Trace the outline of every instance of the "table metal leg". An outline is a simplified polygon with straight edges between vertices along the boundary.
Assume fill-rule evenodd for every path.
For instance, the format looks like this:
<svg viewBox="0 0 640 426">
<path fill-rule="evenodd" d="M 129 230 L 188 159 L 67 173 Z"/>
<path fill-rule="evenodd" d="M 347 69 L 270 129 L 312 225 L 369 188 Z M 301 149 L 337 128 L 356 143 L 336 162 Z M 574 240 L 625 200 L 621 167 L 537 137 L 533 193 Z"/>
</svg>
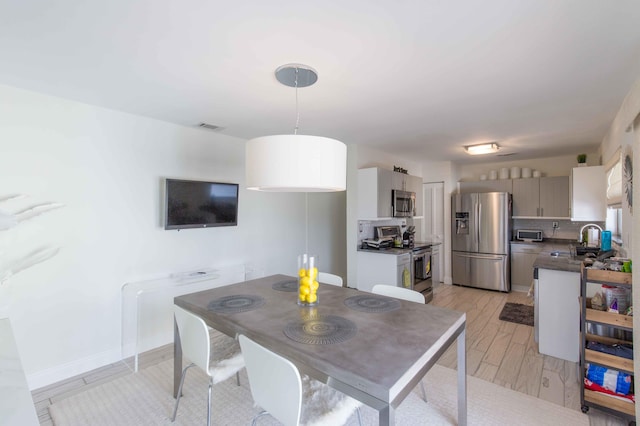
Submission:
<svg viewBox="0 0 640 426">
<path fill-rule="evenodd" d="M 182 370 L 182 351 L 180 337 L 178 329 L 177 323 L 174 316 L 174 378 L 173 395 L 175 399 L 178 395 Z"/>
<path fill-rule="evenodd" d="M 466 325 L 457 338 L 457 353 L 458 389 L 458 426 L 467 426 L 467 402 L 466 398 L 467 394 L 466 377 L 466 346 L 465 342 L 466 338 Z"/>
<path fill-rule="evenodd" d="M 388 405 L 379 411 L 379 426 L 391 426 L 395 425 L 395 410 L 392 406 Z"/>
</svg>

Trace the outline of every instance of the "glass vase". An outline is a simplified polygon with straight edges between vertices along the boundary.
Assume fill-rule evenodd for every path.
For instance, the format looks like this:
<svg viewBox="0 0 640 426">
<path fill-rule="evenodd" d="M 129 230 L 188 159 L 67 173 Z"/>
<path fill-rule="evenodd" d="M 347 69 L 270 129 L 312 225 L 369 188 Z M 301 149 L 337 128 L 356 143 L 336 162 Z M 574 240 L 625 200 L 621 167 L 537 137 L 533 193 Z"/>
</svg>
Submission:
<svg viewBox="0 0 640 426">
<path fill-rule="evenodd" d="M 301 306 L 317 306 L 319 303 L 318 291 L 319 286 L 318 279 L 318 260 L 317 256 L 305 254 L 298 255 L 298 294 L 297 303 Z"/>
</svg>

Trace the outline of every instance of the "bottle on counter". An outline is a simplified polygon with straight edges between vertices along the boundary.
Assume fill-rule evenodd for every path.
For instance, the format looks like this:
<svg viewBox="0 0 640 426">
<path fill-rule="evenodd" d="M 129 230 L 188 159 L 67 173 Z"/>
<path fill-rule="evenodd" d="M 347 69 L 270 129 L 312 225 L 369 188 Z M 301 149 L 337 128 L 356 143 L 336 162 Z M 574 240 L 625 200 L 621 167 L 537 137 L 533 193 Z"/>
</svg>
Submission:
<svg viewBox="0 0 640 426">
<path fill-rule="evenodd" d="M 611 250 L 611 231 L 604 230 L 603 232 L 602 230 L 601 241 L 601 251 L 607 251 Z"/>
</svg>

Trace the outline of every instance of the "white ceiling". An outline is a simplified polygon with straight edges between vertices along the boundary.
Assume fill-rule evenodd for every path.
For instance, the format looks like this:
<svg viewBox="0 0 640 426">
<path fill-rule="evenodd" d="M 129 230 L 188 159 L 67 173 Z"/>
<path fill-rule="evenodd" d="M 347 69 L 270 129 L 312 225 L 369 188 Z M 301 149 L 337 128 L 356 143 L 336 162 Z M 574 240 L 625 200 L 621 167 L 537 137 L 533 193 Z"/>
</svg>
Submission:
<svg viewBox="0 0 640 426">
<path fill-rule="evenodd" d="M 334 137 L 348 144 L 363 144 L 415 160 L 496 161 L 499 157 L 472 158 L 462 152 L 462 145 L 497 140 L 510 160 L 573 154 L 594 150 L 601 142 L 624 97 L 640 74 L 640 0 L 466 0 L 446 1 L 424 0 L 227 1 L 207 0 L 84 0 L 0 0 L 0 83 L 190 126 L 205 122 L 224 127 L 218 132 L 246 139 L 271 134 L 292 133 L 295 122 L 295 90 L 277 83 L 273 73 L 277 67 L 290 62 L 308 64 L 320 73 L 316 85 L 299 90 L 300 133 Z"/>
</svg>

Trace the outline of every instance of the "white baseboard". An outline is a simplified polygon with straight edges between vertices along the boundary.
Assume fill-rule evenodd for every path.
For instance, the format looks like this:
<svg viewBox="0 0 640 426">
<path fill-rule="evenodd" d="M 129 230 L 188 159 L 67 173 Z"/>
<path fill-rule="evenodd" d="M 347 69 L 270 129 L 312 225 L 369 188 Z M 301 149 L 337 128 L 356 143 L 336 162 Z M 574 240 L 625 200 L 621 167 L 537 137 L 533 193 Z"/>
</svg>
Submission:
<svg viewBox="0 0 640 426">
<path fill-rule="evenodd" d="M 529 291 L 529 287 L 527 286 L 522 286 L 514 285 L 511 287 L 511 291 L 514 292 L 521 292 L 526 293 Z"/>
<path fill-rule="evenodd" d="M 27 375 L 28 388 L 32 391 L 43 387 L 95 369 L 103 366 L 117 362 L 121 360 L 121 348 L 111 350 L 91 355 L 88 357 L 76 360 L 47 369 L 43 370 Z"/>
</svg>

